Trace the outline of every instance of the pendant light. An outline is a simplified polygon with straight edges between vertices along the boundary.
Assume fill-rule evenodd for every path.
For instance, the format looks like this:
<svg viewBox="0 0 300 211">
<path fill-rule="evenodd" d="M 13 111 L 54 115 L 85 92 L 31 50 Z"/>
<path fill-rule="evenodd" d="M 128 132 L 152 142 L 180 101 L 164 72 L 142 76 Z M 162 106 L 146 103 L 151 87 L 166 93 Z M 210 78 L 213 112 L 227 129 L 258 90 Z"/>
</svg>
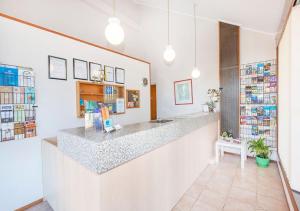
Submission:
<svg viewBox="0 0 300 211">
<path fill-rule="evenodd" d="M 200 71 L 197 66 L 197 34 L 196 27 L 197 29 L 196 25 L 197 27 L 196 18 L 196 4 L 194 4 L 194 23 L 195 33 L 194 38 L 195 40 L 194 56 L 194 67 L 191 74 L 192 78 L 196 79 L 200 77 Z"/>
<path fill-rule="evenodd" d="M 108 24 L 105 29 L 105 36 L 109 43 L 113 45 L 118 45 L 122 43 L 124 39 L 124 31 L 121 25 L 120 26 L 120 21 L 116 16 L 115 0 L 113 0 L 113 17 L 110 17 L 108 20 Z"/>
<path fill-rule="evenodd" d="M 168 0 L 168 45 L 167 45 L 163 55 L 164 58 L 167 63 L 170 63 L 175 59 L 176 55 L 176 54 L 171 44 L 170 43 L 170 0 Z"/>
</svg>

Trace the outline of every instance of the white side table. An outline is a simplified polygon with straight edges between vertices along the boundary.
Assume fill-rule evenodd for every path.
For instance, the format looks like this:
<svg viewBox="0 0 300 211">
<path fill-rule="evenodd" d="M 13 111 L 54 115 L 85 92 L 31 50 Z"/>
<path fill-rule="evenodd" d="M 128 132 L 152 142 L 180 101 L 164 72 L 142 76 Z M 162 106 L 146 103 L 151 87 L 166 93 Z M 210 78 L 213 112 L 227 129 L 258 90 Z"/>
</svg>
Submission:
<svg viewBox="0 0 300 211">
<path fill-rule="evenodd" d="M 234 149 L 240 151 L 241 163 L 241 168 L 244 168 L 244 163 L 247 158 L 247 147 L 246 142 L 240 141 L 236 139 L 234 140 L 233 138 L 231 141 L 227 141 L 220 139 L 218 140 L 217 140 L 215 145 L 216 153 L 216 163 L 219 163 L 219 158 L 220 152 L 221 150 L 221 155 L 223 158 L 224 154 L 224 149 L 226 152 L 226 149 Z"/>
</svg>

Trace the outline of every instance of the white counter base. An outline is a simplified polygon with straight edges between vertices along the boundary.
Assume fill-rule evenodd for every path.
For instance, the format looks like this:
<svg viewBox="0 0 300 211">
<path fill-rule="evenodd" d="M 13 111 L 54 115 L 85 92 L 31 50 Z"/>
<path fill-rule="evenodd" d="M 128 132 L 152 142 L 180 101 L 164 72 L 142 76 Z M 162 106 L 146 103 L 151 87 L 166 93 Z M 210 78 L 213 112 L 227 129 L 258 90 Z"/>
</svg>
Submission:
<svg viewBox="0 0 300 211">
<path fill-rule="evenodd" d="M 217 139 L 218 125 L 218 120 L 194 131 L 179 139 L 163 146 L 100 175 L 89 170 L 76 161 L 65 155 L 54 145 L 46 141 L 42 142 L 44 197 L 55 211 L 148 211 L 170 211 L 188 188 L 189 188 L 201 172 L 214 157 L 214 144 Z"/>
</svg>

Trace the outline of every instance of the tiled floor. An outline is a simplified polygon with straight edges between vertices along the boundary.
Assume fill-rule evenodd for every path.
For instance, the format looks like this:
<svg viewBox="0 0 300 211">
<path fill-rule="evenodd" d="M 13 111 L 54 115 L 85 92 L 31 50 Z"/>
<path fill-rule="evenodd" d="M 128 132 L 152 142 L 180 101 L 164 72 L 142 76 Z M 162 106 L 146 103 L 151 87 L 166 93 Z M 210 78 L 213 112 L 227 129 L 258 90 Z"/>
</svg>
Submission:
<svg viewBox="0 0 300 211">
<path fill-rule="evenodd" d="M 265 169 L 259 168 L 256 165 L 254 159 L 248 159 L 243 170 L 240 169 L 239 157 L 232 155 L 226 154 L 219 165 L 211 165 L 206 168 L 173 209 L 172 211 L 247 211 L 289 211 L 283 190 L 277 166 L 275 163 L 271 163 L 269 168 Z M 46 201 L 28 210 L 29 211 L 53 211 L 47 203 Z"/>
<path fill-rule="evenodd" d="M 173 209 L 172 211 L 246 211 L 284 211 L 289 210 L 284 193 L 278 169 L 276 163 L 271 163 L 269 168 L 265 169 L 257 167 L 254 159 L 248 159 L 243 170 L 240 168 L 239 157 L 234 155 L 226 154 L 220 164 L 216 165 L 211 165 L 206 168 Z"/>
</svg>

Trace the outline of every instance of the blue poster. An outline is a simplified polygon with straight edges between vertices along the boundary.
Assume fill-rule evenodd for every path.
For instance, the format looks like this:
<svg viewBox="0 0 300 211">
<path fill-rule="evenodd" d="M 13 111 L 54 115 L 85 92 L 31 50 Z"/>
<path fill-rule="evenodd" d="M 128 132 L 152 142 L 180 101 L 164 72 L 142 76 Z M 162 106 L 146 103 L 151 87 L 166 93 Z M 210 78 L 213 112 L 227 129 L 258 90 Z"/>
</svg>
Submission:
<svg viewBox="0 0 300 211">
<path fill-rule="evenodd" d="M 12 67 L 0 66 L 0 86 L 18 86 L 18 68 L 14 67 Z"/>
</svg>

